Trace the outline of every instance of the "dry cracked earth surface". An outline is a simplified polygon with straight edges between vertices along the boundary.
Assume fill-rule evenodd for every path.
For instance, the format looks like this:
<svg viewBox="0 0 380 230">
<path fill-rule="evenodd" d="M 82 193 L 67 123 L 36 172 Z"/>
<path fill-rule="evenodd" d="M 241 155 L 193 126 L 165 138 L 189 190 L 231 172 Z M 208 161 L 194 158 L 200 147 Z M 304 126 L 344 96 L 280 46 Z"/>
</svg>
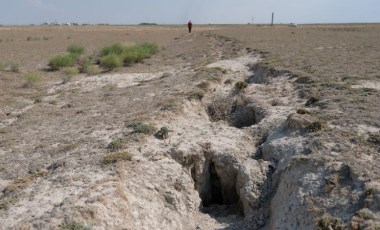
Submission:
<svg viewBox="0 0 380 230">
<path fill-rule="evenodd" d="M 376 25 L 336 25 L 332 26 L 301 26 L 297 28 L 242 26 L 205 26 L 197 28 L 191 36 L 181 27 L 0 27 L 0 63 L 20 62 L 18 72 L 6 67 L 0 73 L 0 229 L 380 229 L 380 179 L 379 175 L 380 131 L 380 70 L 380 27 Z M 63 85 L 59 72 L 46 71 L 49 56 L 64 52 L 68 44 L 77 43 L 86 47 L 88 53 L 94 53 L 103 46 L 118 42 L 140 43 L 145 41 L 158 43 L 160 52 L 142 63 L 90 76 L 81 73 Z M 24 87 L 22 74 L 31 70 L 43 71 L 44 79 L 33 87 Z"/>
</svg>

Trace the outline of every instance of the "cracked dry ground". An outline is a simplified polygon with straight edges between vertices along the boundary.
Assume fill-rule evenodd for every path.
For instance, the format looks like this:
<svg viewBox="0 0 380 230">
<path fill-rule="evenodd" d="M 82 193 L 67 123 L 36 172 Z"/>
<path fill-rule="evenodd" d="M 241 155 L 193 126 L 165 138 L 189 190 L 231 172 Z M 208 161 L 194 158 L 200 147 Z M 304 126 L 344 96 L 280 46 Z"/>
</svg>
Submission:
<svg viewBox="0 0 380 230">
<path fill-rule="evenodd" d="M 375 155 L 378 150 L 371 146 L 365 150 L 374 153 L 353 161 L 340 154 L 350 148 L 321 134 L 317 117 L 319 106 L 304 107 L 307 99 L 299 97 L 297 78 L 292 73 L 267 70 L 260 65 L 261 57 L 242 46 L 238 41 L 203 31 L 198 34 L 178 36 L 153 58 L 130 68 L 127 72 L 90 76 L 78 76 L 69 83 L 49 82 L 44 86 L 40 104 L 21 96 L 16 98 L 18 107 L 6 106 L 1 110 L 0 180 L 1 192 L 0 213 L 2 229 L 64 229 L 77 227 L 96 229 L 323 229 L 363 228 L 374 229 L 379 226 L 379 184 Z"/>
</svg>

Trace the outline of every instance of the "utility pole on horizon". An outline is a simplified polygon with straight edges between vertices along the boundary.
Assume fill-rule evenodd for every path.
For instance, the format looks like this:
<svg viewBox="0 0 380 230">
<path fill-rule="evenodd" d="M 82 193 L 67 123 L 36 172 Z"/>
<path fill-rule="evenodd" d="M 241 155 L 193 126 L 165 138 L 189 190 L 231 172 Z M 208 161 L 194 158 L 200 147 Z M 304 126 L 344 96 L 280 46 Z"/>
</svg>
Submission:
<svg viewBox="0 0 380 230">
<path fill-rule="evenodd" d="M 273 26 L 274 20 L 274 12 L 272 12 L 271 26 Z"/>
</svg>

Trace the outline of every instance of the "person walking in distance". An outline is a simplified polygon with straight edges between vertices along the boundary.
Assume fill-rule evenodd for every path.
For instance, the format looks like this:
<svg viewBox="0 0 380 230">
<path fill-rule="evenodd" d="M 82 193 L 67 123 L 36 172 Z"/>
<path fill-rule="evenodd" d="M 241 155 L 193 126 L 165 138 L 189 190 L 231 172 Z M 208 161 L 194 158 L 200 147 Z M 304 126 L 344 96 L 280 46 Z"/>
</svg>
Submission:
<svg viewBox="0 0 380 230">
<path fill-rule="evenodd" d="M 190 34 L 191 34 L 192 28 L 192 24 L 191 19 L 188 23 L 188 29 Z"/>
</svg>

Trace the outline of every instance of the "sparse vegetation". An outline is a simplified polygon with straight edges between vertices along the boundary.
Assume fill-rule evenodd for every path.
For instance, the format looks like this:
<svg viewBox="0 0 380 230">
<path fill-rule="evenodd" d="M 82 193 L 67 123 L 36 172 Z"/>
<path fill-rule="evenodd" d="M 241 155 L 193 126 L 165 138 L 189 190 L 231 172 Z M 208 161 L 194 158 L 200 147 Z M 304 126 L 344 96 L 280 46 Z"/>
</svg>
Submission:
<svg viewBox="0 0 380 230">
<path fill-rule="evenodd" d="M 117 54 L 113 53 L 107 55 L 102 57 L 100 61 L 100 65 L 105 68 L 109 70 L 113 70 L 114 69 L 122 66 L 122 62 L 120 58 Z"/>
<path fill-rule="evenodd" d="M 91 228 L 87 226 L 82 223 L 78 222 L 74 220 L 65 220 L 60 227 L 61 230 L 90 230 Z"/>
<path fill-rule="evenodd" d="M 62 72 L 64 72 L 62 73 L 66 75 L 73 76 L 79 74 L 79 72 L 78 68 L 74 67 L 65 67 L 66 68 L 63 68 Z"/>
<path fill-rule="evenodd" d="M 335 89 L 337 90 L 350 89 L 351 87 L 351 85 L 347 83 L 332 82 L 328 82 L 326 83 L 322 83 L 321 86 L 322 86 Z"/>
<path fill-rule="evenodd" d="M 133 129 L 133 133 L 139 133 L 143 134 L 150 135 L 156 132 L 156 128 L 153 126 L 149 124 L 147 124 L 140 122 L 134 122 L 132 123 L 127 125 L 127 127 L 131 127 Z"/>
<path fill-rule="evenodd" d="M 161 127 L 159 131 L 155 134 L 156 138 L 163 140 L 168 138 L 169 136 L 169 129 L 166 127 Z"/>
<path fill-rule="evenodd" d="M 29 72 L 23 75 L 23 76 L 26 81 L 24 85 L 24 87 L 30 87 L 34 85 L 40 81 L 42 80 L 42 74 L 39 72 L 33 71 L 35 72 Z"/>
<path fill-rule="evenodd" d="M 89 72 L 88 71 L 89 66 L 93 65 L 92 64 L 92 57 L 88 56 L 90 57 L 84 57 L 79 59 L 79 66 L 80 72 L 85 73 Z"/>
<path fill-rule="evenodd" d="M 154 54 L 158 52 L 158 46 L 154 44 L 150 43 L 145 43 L 141 45 L 137 45 L 126 47 L 123 54 L 123 59 L 125 64 L 128 65 L 134 63 L 141 62 L 141 61 L 150 57 Z"/>
<path fill-rule="evenodd" d="M 12 198 L 6 198 L 1 200 L 0 203 L 0 211 L 3 210 L 7 210 L 18 201 L 16 198 L 10 197 Z"/>
<path fill-rule="evenodd" d="M 202 100 L 204 96 L 204 93 L 197 91 L 191 91 L 193 92 L 189 92 L 187 96 L 189 97 L 186 97 L 190 100 L 194 100 L 192 99 L 198 100 Z"/>
<path fill-rule="evenodd" d="M 65 84 L 69 82 L 69 80 L 70 82 L 73 76 L 78 74 L 79 72 L 78 68 L 74 67 L 65 67 L 64 69 L 63 67 L 61 78 L 63 82 L 61 83 Z"/>
<path fill-rule="evenodd" d="M 112 152 L 115 152 L 120 150 L 124 148 L 125 148 L 125 147 L 127 143 L 127 139 L 125 138 L 118 138 L 114 140 L 106 147 Z"/>
<path fill-rule="evenodd" d="M 356 212 L 356 215 L 366 220 L 374 219 L 375 217 L 372 211 L 367 208 L 363 208 Z"/>
<path fill-rule="evenodd" d="M 150 43 L 146 43 L 139 45 L 123 46 L 122 44 L 118 43 L 108 46 L 107 46 L 101 49 L 101 59 L 102 61 L 104 57 L 112 57 L 112 63 L 118 63 L 119 66 L 123 65 L 118 62 L 121 61 L 125 64 L 129 65 L 133 63 L 140 62 L 145 59 L 158 52 L 158 46 L 154 44 Z M 117 56 L 117 60 L 116 62 L 116 58 Z"/>
<path fill-rule="evenodd" d="M 58 70 L 65 67 L 72 67 L 79 61 L 80 55 L 84 53 L 85 50 L 84 47 L 77 45 L 70 45 L 67 49 L 68 54 L 62 55 L 57 55 L 51 58 L 49 61 L 48 65 L 53 71 Z"/>
<path fill-rule="evenodd" d="M 85 73 L 87 73 L 89 75 L 94 75 L 100 73 L 102 71 L 99 66 L 95 65 L 91 65 L 86 68 Z"/>
<path fill-rule="evenodd" d="M 210 85 L 210 83 L 206 81 L 202 81 L 201 83 L 197 84 L 197 87 L 205 91 L 207 91 L 209 89 Z"/>
<path fill-rule="evenodd" d="M 0 63 L 0 71 L 4 71 L 6 67 L 6 65 L 2 63 Z"/>
<path fill-rule="evenodd" d="M 174 110 L 174 109 L 177 105 L 177 100 L 174 98 L 168 98 L 163 100 L 158 103 L 158 106 L 162 108 L 160 109 L 164 111 L 169 111 Z"/>
<path fill-rule="evenodd" d="M 333 217 L 330 214 L 326 214 L 318 220 L 316 225 L 316 229 L 319 230 L 329 230 L 333 229 L 336 230 L 343 230 L 344 228 L 344 226 L 341 220 L 341 219 Z"/>
<path fill-rule="evenodd" d="M 41 103 L 43 98 L 44 94 L 40 92 L 37 93 L 30 98 L 35 102 L 33 103 Z"/>
<path fill-rule="evenodd" d="M 83 54 L 85 52 L 85 48 L 82 46 L 74 44 L 70 45 L 67 49 L 67 52 L 71 53 L 69 54 L 79 55 Z"/>
<path fill-rule="evenodd" d="M 21 66 L 17 63 L 12 63 L 11 62 L 10 67 L 11 72 L 18 73 L 19 71 L 19 67 Z"/>
<path fill-rule="evenodd" d="M 117 55 L 117 56 L 121 55 L 124 51 L 124 47 L 119 43 L 115 44 L 112 45 L 108 46 L 107 46 L 101 49 L 100 54 L 101 57 L 107 56 L 113 54 Z"/>
<path fill-rule="evenodd" d="M 305 188 L 298 201 L 293 199 L 292 207 L 303 209 L 306 221 L 298 221 L 295 215 L 288 215 L 287 225 L 296 228 L 338 229 L 349 228 L 355 229 L 376 227 L 378 219 L 373 219 L 376 209 L 372 204 L 376 197 L 379 169 L 376 160 L 380 142 L 379 124 L 378 85 L 380 78 L 378 61 L 379 51 L 379 25 L 353 25 L 361 29 L 357 32 L 331 33 L 337 25 L 301 25 L 293 36 L 286 27 L 281 25 L 259 28 L 255 26 L 213 26 L 210 31 L 206 26 L 199 39 L 193 39 L 179 30 L 158 27 L 147 33 L 150 28 L 94 27 L 45 27 L 41 32 L 38 26 L 24 31 L 4 29 L 1 35 L 7 42 L 0 44 L 5 49 L 0 60 L 6 62 L 5 72 L 1 72 L 0 128 L 3 156 L 0 161 L 0 169 L 6 188 L 0 200 L 0 212 L 5 214 L 5 223 L 11 223 L 18 217 L 17 223 L 46 228 L 61 224 L 62 229 L 82 229 L 93 222 L 97 229 L 121 225 L 116 217 L 124 216 L 126 221 L 132 221 L 130 226 L 144 227 L 162 223 L 161 228 L 175 225 L 150 218 L 135 224 L 133 214 L 150 216 L 155 210 L 138 206 L 154 200 L 157 205 L 175 207 L 176 193 L 198 189 L 203 206 L 208 202 L 201 196 L 209 196 L 215 190 L 208 188 L 213 172 L 234 177 L 220 177 L 224 201 L 236 195 L 237 206 L 246 207 L 239 218 L 239 208 L 233 213 L 223 207 L 214 211 L 232 214 L 224 219 L 232 226 L 255 225 L 271 218 L 274 228 L 281 228 L 284 221 L 278 218 L 289 205 L 277 205 L 279 194 L 275 191 L 287 185 L 280 180 L 295 180 L 294 189 Z M 63 86 L 54 84 L 66 68 L 79 68 L 81 72 L 90 73 L 91 66 L 102 72 L 100 65 L 101 55 L 96 51 L 92 57 L 80 59 L 70 67 L 61 67 L 60 72 L 46 73 L 46 85 L 33 89 L 20 89 L 23 74 L 10 73 L 9 58 L 22 64 L 22 72 L 32 69 L 40 69 L 51 52 L 64 51 L 70 41 L 65 38 L 71 32 L 76 41 L 87 42 L 92 49 L 106 41 L 104 34 L 115 39 L 156 40 L 168 46 L 161 59 L 156 59 L 122 72 L 150 72 L 146 76 L 136 75 L 136 80 L 119 82 L 113 76 L 87 77 L 75 84 Z M 247 63 L 255 60 L 257 54 L 261 53 L 261 60 L 277 71 L 273 77 L 270 71 L 251 76 L 267 76 L 268 83 L 248 85 L 247 94 L 235 89 L 235 83 L 249 74 L 244 72 L 238 74 L 232 67 L 229 74 L 223 76 L 216 67 L 212 72 L 204 66 L 223 57 L 233 59 L 245 54 L 242 45 L 257 48 L 247 59 L 235 59 Z M 58 214 L 53 222 L 44 222 L 32 215 L 37 206 L 48 220 L 51 199 L 95 201 L 95 205 L 59 205 L 54 207 Z M 124 119 L 137 119 L 140 123 L 157 122 L 159 130 L 154 136 L 167 141 L 160 141 L 151 136 L 145 136 L 131 128 L 119 127 Z M 29 35 L 54 34 L 59 40 L 28 42 L 24 39 Z M 18 180 L 39 169 L 47 171 L 49 176 L 35 181 Z M 294 122 L 299 122 L 299 128 L 290 131 L 286 128 L 285 117 L 297 111 Z M 254 212 L 260 214 L 259 218 L 241 222 L 242 217 L 251 218 L 246 212 L 252 202 L 257 203 Z M 173 66 L 172 77 L 163 73 L 160 80 L 149 76 L 167 68 L 168 64 Z M 73 184 L 82 188 L 80 193 L 62 193 L 62 189 Z M 45 199 L 22 206 L 36 192 L 44 195 Z M 219 38 L 217 34 L 235 37 L 241 41 L 233 45 Z M 215 228 L 225 224 L 205 220 L 199 225 Z M 119 56 L 122 65 L 136 62 L 133 55 L 125 64 L 124 47 Z M 171 166 L 175 161 L 187 168 L 188 173 L 182 173 Z M 245 120 L 255 121 L 255 125 L 241 130 L 226 126 L 245 127 Z M 285 168 L 288 172 L 282 174 L 272 183 L 272 173 Z M 84 141 L 83 146 L 74 150 L 69 140 Z M 52 162 L 67 163 L 58 170 L 49 168 Z M 194 84 L 202 81 L 209 83 L 204 92 Z M 127 153 L 140 153 L 133 164 L 127 161 L 132 156 Z M 143 82 L 154 79 L 143 87 L 134 87 L 134 82 Z M 321 101 L 311 101 L 308 106 L 303 105 L 312 96 L 320 97 Z M 253 191 L 248 191 L 251 181 L 260 182 Z M 20 202 L 13 203 L 6 199 L 19 195 Z M 112 135 L 124 140 L 112 139 L 105 143 L 101 141 Z M 236 191 L 236 173 L 242 180 Z M 104 210 L 103 206 L 109 208 L 106 216 L 98 214 Z M 8 43 L 8 37 L 16 35 L 14 43 Z M 168 130 L 163 124 L 173 125 L 173 133 Z M 126 168 L 116 167 L 116 162 L 130 166 Z M 244 149 L 254 145 L 257 153 Z M 270 107 L 280 104 L 282 100 L 287 107 Z M 311 178 L 301 172 L 310 169 Z M 128 206 L 128 200 L 142 201 Z M 116 203 L 120 203 L 120 209 L 110 207 Z M 246 154 L 255 158 L 244 161 Z M 351 222 L 357 222 L 356 228 L 349 226 Z M 55 192 L 49 192 L 46 181 Z M 73 221 L 61 222 L 67 216 Z M 229 79 L 219 84 L 217 79 Z M 231 191 L 223 191 L 231 184 Z M 41 105 L 30 105 L 33 100 Z M 205 71 L 194 70 L 201 66 Z M 321 217 L 326 211 L 332 214 Z M 265 115 L 264 122 L 257 123 Z M 236 102 L 240 95 L 242 103 Z M 84 151 L 90 147 L 95 151 Z M 135 191 L 143 191 L 142 196 Z M 281 208 L 273 213 L 273 208 Z M 336 181 L 330 180 L 335 175 Z"/>
<path fill-rule="evenodd" d="M 211 103 L 207 106 L 207 112 L 212 120 L 216 121 L 223 120 L 230 120 L 231 116 L 231 109 L 234 104 L 235 103 L 233 98 L 229 96 L 226 96 L 216 95 L 211 99 Z"/>
<path fill-rule="evenodd" d="M 74 66 L 74 65 L 78 59 L 78 56 L 76 55 L 71 54 L 67 54 L 65 55 L 59 55 L 55 56 L 49 60 L 49 64 L 48 65 L 53 71 L 55 70 L 59 70 L 64 67 L 70 67 Z"/>
<path fill-rule="evenodd" d="M 58 151 L 58 152 L 62 153 L 71 151 L 79 147 L 81 145 L 77 142 L 72 143 L 59 146 Z"/>
<path fill-rule="evenodd" d="M 18 189 L 26 187 L 26 186 L 32 182 L 33 182 L 36 177 L 35 175 L 24 178 L 20 178 L 15 180 L 7 185 L 2 191 L 5 194 L 9 194 L 13 192 Z"/>
<path fill-rule="evenodd" d="M 103 158 L 102 161 L 103 164 L 110 164 L 115 163 L 119 161 L 130 161 L 132 159 L 133 155 L 131 153 L 127 152 L 113 152 L 115 153 L 111 153 Z"/>
</svg>

